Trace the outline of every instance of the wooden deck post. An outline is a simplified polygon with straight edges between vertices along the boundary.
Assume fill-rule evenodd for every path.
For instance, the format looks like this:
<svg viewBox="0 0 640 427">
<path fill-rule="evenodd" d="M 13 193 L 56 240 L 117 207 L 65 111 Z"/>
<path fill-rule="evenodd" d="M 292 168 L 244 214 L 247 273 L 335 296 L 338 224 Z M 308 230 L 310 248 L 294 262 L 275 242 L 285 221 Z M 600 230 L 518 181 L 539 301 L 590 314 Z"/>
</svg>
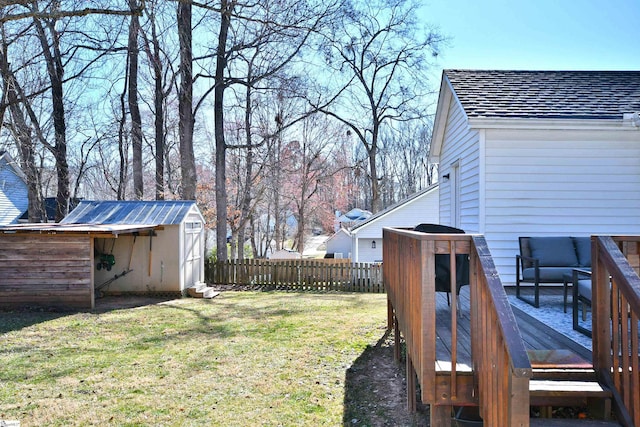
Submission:
<svg viewBox="0 0 640 427">
<path fill-rule="evenodd" d="M 413 413 L 416 412 L 417 407 L 416 384 L 416 373 L 412 361 L 411 357 L 409 353 L 407 353 L 406 360 L 406 376 L 407 398 L 407 410 Z"/>
</svg>

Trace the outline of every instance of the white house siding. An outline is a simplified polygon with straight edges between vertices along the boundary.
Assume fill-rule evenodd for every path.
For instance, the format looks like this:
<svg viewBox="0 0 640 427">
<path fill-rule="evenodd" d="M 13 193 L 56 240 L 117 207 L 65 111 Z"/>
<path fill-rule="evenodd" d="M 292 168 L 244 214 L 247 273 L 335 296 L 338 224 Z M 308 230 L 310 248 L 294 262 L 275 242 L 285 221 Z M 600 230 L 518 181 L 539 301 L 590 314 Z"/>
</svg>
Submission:
<svg viewBox="0 0 640 427">
<path fill-rule="evenodd" d="M 439 162 L 439 173 L 440 179 L 444 175 L 452 172 L 452 165 L 457 162 L 460 176 L 460 213 L 459 226 L 467 232 L 477 233 L 479 229 L 478 215 L 479 211 L 479 163 L 480 135 L 478 131 L 469 129 L 466 120 L 466 116 L 455 99 L 449 107 L 442 151 L 442 156 Z M 451 203 L 452 179 L 440 181 L 440 223 L 446 225 L 455 225 L 456 221 L 451 216 Z"/>
<path fill-rule="evenodd" d="M 376 262 L 382 262 L 382 235 L 378 238 L 373 239 L 371 238 L 361 238 L 357 240 L 358 250 L 358 260 L 354 259 L 353 262 L 369 263 Z M 372 248 L 372 241 L 376 241 L 376 249 Z"/>
<path fill-rule="evenodd" d="M 486 202 L 484 232 L 503 284 L 513 284 L 515 280 L 515 256 L 518 252 L 518 236 L 543 235 L 640 234 L 640 131 L 554 130 L 486 130 L 485 197 Z"/>
<path fill-rule="evenodd" d="M 354 262 L 378 262 L 382 260 L 382 229 L 385 227 L 414 227 L 419 224 L 425 223 L 436 224 L 440 224 L 440 211 L 438 205 L 440 187 L 438 186 L 398 206 L 382 216 L 375 218 L 352 231 L 352 243 L 355 247 L 357 241 L 357 254 L 353 254 L 353 258 Z M 375 249 L 371 247 L 374 240 L 376 244 Z"/>
<path fill-rule="evenodd" d="M 343 229 L 338 230 L 331 238 L 327 240 L 326 245 L 326 253 L 341 253 L 343 258 L 351 258 L 352 246 L 351 237 L 347 231 Z"/>
<path fill-rule="evenodd" d="M 419 196 L 414 199 L 410 200 L 385 214 L 372 220 L 353 230 L 352 235 L 352 244 L 358 248 L 357 255 L 353 254 L 354 262 L 379 262 L 382 258 L 382 229 L 385 227 L 414 227 L 421 223 L 440 223 L 438 202 L 439 198 L 439 186 Z M 372 241 L 376 241 L 376 249 L 372 248 Z"/>
<path fill-rule="evenodd" d="M 0 158 L 0 225 L 12 224 L 17 222 L 19 218 L 28 208 L 28 191 L 27 186 L 23 179 L 17 175 L 12 165 L 8 165 L 5 155 Z"/>
</svg>

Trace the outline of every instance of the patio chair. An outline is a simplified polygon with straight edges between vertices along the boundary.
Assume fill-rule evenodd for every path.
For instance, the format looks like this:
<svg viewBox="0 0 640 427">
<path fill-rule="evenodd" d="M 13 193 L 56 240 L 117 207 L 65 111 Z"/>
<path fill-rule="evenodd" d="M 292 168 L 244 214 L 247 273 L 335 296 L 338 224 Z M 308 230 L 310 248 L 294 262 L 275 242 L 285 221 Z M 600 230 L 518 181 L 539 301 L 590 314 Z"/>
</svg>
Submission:
<svg viewBox="0 0 640 427">
<path fill-rule="evenodd" d="M 450 254 L 435 254 L 435 276 L 436 274 L 435 282 L 436 292 L 446 292 L 448 306 L 450 304 L 450 298 L 449 294 L 451 290 L 450 279 Z M 465 254 L 456 254 L 456 295 L 459 295 L 461 287 L 469 284 L 469 257 Z M 437 224 L 420 224 L 413 229 L 419 232 L 437 234 L 464 234 L 464 230 L 448 226 Z"/>
<path fill-rule="evenodd" d="M 574 269 L 572 275 L 573 299 L 572 303 L 573 317 L 573 329 L 590 337 L 592 336 L 592 331 L 580 325 L 578 320 L 580 304 L 582 309 L 582 322 L 586 321 L 586 311 L 587 307 L 591 307 L 592 301 L 592 286 L 591 271 L 579 269 Z"/>
</svg>

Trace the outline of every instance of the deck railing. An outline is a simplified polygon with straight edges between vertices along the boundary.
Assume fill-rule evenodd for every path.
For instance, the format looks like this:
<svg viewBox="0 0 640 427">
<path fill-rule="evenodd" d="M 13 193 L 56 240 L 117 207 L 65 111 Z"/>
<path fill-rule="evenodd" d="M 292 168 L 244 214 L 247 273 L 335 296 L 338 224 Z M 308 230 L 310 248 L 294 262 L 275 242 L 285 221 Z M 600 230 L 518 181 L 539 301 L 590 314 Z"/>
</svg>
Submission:
<svg viewBox="0 0 640 427">
<path fill-rule="evenodd" d="M 325 291 L 338 291 L 380 293 L 385 292 L 382 280 L 382 265 L 378 263 L 352 263 L 350 259 L 303 259 L 281 260 L 251 259 L 241 259 L 207 264 L 205 268 L 205 279 L 208 283 L 215 284 L 245 285 L 257 287 L 265 287 L 286 290 Z"/>
<path fill-rule="evenodd" d="M 640 279 L 637 274 L 640 263 L 640 236 L 611 237 L 592 236 L 592 302 L 593 362 L 600 379 L 614 391 L 615 408 L 617 419 L 627 426 L 640 426 L 640 372 L 639 349 Z"/>
<path fill-rule="evenodd" d="M 480 404 L 485 425 L 516 426 L 527 426 L 529 422 L 529 381 L 531 369 L 514 316 L 483 237 L 457 234 L 426 234 L 398 228 L 384 228 L 383 235 L 384 280 L 390 306 L 390 318 L 405 339 L 408 377 L 408 405 L 413 410 L 412 379 L 416 374 L 422 390 L 422 401 L 430 407 L 431 426 L 450 425 L 451 406 Z M 472 360 L 476 382 L 475 387 L 479 388 L 481 399 L 477 401 L 459 387 L 466 382 L 459 380 L 458 363 L 458 318 L 456 292 L 456 254 L 468 254 L 470 259 L 470 287 Z M 435 254 L 450 254 L 451 288 L 451 352 L 450 370 L 445 377 L 436 372 L 436 350 L 437 344 L 436 327 Z"/>
<path fill-rule="evenodd" d="M 474 236 L 471 254 L 472 269 L 471 292 L 471 311 L 472 353 L 479 391 L 479 403 L 481 415 L 486 425 L 497 426 L 524 426 L 529 424 L 529 381 L 532 375 L 530 362 L 512 310 L 494 264 L 485 239 L 481 236 Z M 495 404 L 503 401 L 507 404 Z"/>
</svg>

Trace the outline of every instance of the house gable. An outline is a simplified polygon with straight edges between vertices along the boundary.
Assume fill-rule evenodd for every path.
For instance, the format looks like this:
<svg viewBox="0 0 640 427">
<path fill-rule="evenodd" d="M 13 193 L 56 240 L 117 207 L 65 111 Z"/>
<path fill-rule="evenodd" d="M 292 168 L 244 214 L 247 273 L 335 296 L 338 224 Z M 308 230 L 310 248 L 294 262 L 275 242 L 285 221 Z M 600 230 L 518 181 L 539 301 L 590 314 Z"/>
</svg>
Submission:
<svg viewBox="0 0 640 427">
<path fill-rule="evenodd" d="M 0 224 L 11 224 L 16 223 L 21 216 L 27 211 L 28 205 L 28 188 L 23 174 L 9 154 L 5 152 L 0 154 Z"/>
<path fill-rule="evenodd" d="M 351 229 L 352 236 L 358 235 L 359 236 L 381 237 L 381 229 L 385 226 L 411 226 L 427 222 L 438 222 L 437 214 L 438 192 L 439 184 L 434 184 L 391 206 L 379 212 Z M 433 213 L 429 209 L 430 205 L 433 209 Z"/>
</svg>

